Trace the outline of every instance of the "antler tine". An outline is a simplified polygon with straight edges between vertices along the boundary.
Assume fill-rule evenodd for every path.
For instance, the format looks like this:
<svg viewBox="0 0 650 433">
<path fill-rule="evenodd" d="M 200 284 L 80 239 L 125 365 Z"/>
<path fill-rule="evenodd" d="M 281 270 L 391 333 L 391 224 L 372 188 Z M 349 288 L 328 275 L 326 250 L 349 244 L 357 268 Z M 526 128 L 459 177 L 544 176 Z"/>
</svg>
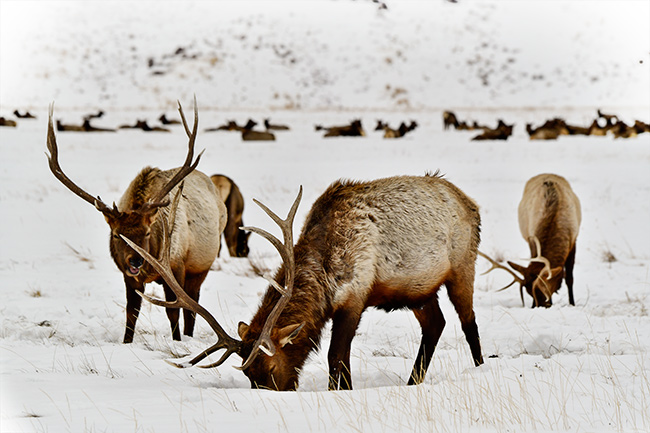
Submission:
<svg viewBox="0 0 650 433">
<path fill-rule="evenodd" d="M 544 264 L 544 268 L 540 272 L 540 277 L 545 271 L 549 275 L 545 278 L 548 280 L 552 277 L 550 261 L 546 258 L 541 255 L 541 247 L 540 242 L 536 235 L 531 238 L 535 244 L 536 248 L 536 256 L 530 259 L 531 262 L 539 262 Z"/>
<path fill-rule="evenodd" d="M 242 342 L 229 336 L 210 312 L 189 296 L 178 283 L 172 272 L 169 261 L 170 237 L 167 221 L 163 220 L 163 246 L 164 250 L 162 262 L 152 256 L 146 251 L 126 237 L 121 234 L 122 239 L 147 261 L 151 266 L 155 268 L 174 293 L 177 299 L 173 301 L 165 301 L 151 297 L 141 292 L 137 293 L 155 305 L 171 308 L 184 308 L 202 316 L 218 336 L 218 342 L 188 362 L 179 364 L 171 363 L 177 367 L 185 368 L 196 364 L 212 353 L 220 349 L 226 349 L 226 353 L 215 363 L 211 364 L 205 368 L 220 366 L 232 353 L 238 353 Z M 181 192 L 179 188 L 174 201 L 173 214 Z"/>
<path fill-rule="evenodd" d="M 48 115 L 47 146 L 50 155 L 46 153 L 50 169 L 56 178 L 72 192 L 98 209 L 101 213 L 112 215 L 119 213 L 115 205 L 112 209 L 102 201 L 99 196 L 94 197 L 78 186 L 65 174 L 60 166 L 58 159 L 58 147 L 54 130 L 53 121 L 54 102 L 49 106 Z"/>
<path fill-rule="evenodd" d="M 195 95 L 194 100 L 194 123 L 192 131 L 189 129 L 180 101 L 178 101 L 178 107 L 184 128 L 189 139 L 188 144 L 188 151 L 186 159 L 181 167 L 176 173 L 147 205 L 150 208 L 167 206 L 169 202 L 165 197 L 174 187 L 194 170 L 198 165 L 205 149 L 197 156 L 196 160 L 192 163 L 196 138 L 198 129 L 198 109 Z"/>
<path fill-rule="evenodd" d="M 283 220 L 262 203 L 256 200 L 254 200 L 280 227 L 283 233 L 284 243 L 266 231 L 255 227 L 245 227 L 244 229 L 257 233 L 271 242 L 280 254 L 284 262 L 285 278 L 285 285 L 283 288 L 276 282 L 271 279 L 268 279 L 270 283 L 281 295 L 280 299 L 276 304 L 267 318 L 260 335 L 254 344 L 251 352 L 248 358 L 243 362 L 242 366 L 237 368 L 243 370 L 249 367 L 258 354 L 260 350 L 269 356 L 274 356 L 276 349 L 271 339 L 270 334 L 277 320 L 289 301 L 292 295 L 295 273 L 295 263 L 293 247 L 293 236 L 292 229 L 293 223 L 298 206 L 301 200 L 303 190 L 301 185 L 298 194 L 291 207 L 286 219 Z"/>
<path fill-rule="evenodd" d="M 510 287 L 515 283 L 519 283 L 520 285 L 519 289 L 522 302 L 522 306 L 524 304 L 523 293 L 524 280 L 518 276 L 515 272 L 507 267 L 500 264 L 494 260 L 490 257 L 478 250 L 478 255 L 479 255 L 487 260 L 492 264 L 491 268 L 481 274 L 484 275 L 490 272 L 495 269 L 502 269 L 508 272 L 514 278 L 512 282 L 496 291 L 502 291 Z"/>
</svg>

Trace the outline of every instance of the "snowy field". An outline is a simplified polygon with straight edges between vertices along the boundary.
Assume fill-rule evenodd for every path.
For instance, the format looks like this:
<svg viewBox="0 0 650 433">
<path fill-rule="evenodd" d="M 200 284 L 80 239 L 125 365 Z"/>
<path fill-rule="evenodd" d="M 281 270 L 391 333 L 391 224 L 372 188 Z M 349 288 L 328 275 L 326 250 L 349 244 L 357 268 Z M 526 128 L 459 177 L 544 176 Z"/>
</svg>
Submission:
<svg viewBox="0 0 650 433">
<path fill-rule="evenodd" d="M 313 2 L 314 22 L 303 2 L 279 3 L 277 9 L 250 1 L 251 17 L 235 7 L 218 14 L 208 2 L 190 3 L 187 9 L 172 1 L 150 13 L 171 22 L 159 34 L 140 13 L 105 12 L 120 2 L 93 2 L 83 11 L 75 2 L 55 2 L 33 11 L 44 31 L 29 34 L 37 27 L 9 21 L 7 11 L 20 16 L 39 2 L 1 2 L 2 39 L 0 116 L 29 108 L 39 119 L 19 121 L 18 128 L 0 128 L 0 314 L 1 432 L 169 432 L 264 431 L 317 432 L 650 431 L 650 133 L 622 141 L 608 137 L 564 137 L 552 142 L 529 142 L 523 125 L 561 116 L 573 124 L 589 124 L 598 108 L 619 114 L 625 122 L 650 121 L 649 24 L 637 18 L 650 11 L 646 2 L 570 2 L 561 10 L 547 10 L 538 2 L 462 2 L 456 5 L 446 2 L 389 4 L 388 12 L 378 12 L 372 2 Z M 411 312 L 366 311 L 351 347 L 353 391 L 327 392 L 329 330 L 301 373 L 298 392 L 252 391 L 235 355 L 218 369 L 174 369 L 163 360 L 200 352 L 215 341 L 213 333 L 201 318 L 193 337 L 173 343 L 164 310 L 144 302 L 133 344 L 122 345 L 125 302 L 123 281 L 108 252 L 109 230 L 101 214 L 68 191 L 49 172 L 45 155 L 47 104 L 56 99 L 55 116 L 71 123 L 101 107 L 107 114 L 94 124 L 111 127 L 141 118 L 177 117 L 171 102 L 178 97 L 189 114 L 194 91 L 198 98 L 200 130 L 232 119 L 269 118 L 293 127 L 269 143 L 243 142 L 236 133 L 199 133 L 197 149 L 207 149 L 198 169 L 206 174 L 225 173 L 237 182 L 245 199 L 244 223 L 277 232 L 273 224 L 251 200 L 255 197 L 283 216 L 302 184 L 304 193 L 293 232 L 299 233 L 310 206 L 332 181 L 341 178 L 364 180 L 439 170 L 481 206 L 483 252 L 524 264 L 528 249 L 518 230 L 517 208 L 525 182 L 537 173 L 550 172 L 566 176 L 581 201 L 583 217 L 575 265 L 575 307 L 570 306 L 564 285 L 549 309 L 522 308 L 517 288 L 495 292 L 510 280 L 500 270 L 476 278 L 474 300 L 485 364 L 475 369 L 456 315 L 442 287 L 439 298 L 447 323 L 423 385 L 405 386 L 420 342 L 419 326 Z M 95 134 L 59 133 L 60 161 L 65 172 L 86 190 L 112 203 L 144 165 L 173 168 L 184 160 L 187 138 L 179 126 L 170 133 L 146 133 L 134 130 Z M 202 286 L 201 301 L 233 336 L 239 321 L 250 321 L 267 283 L 253 272 L 252 265 L 275 270 L 281 260 L 267 241 L 253 235 L 249 259 L 230 258 L 225 251 Z M 442 112 L 452 107 L 460 117 L 494 125 L 499 117 L 517 126 L 507 142 L 471 142 L 472 132 L 442 131 Z M 513 37 L 529 14 L 560 17 L 557 30 L 536 29 L 548 38 L 541 48 Z M 486 39 L 511 71 L 494 66 L 489 85 L 484 87 L 478 65 L 466 63 Z M 361 117 L 368 137 L 323 139 L 313 124 L 343 124 Z M 196 62 L 166 59 L 164 75 L 151 75 L 145 59 L 174 52 L 179 45 L 201 52 Z M 385 140 L 372 129 L 379 118 L 396 124 L 414 119 L 420 127 L 400 140 Z M 543 48 L 556 45 L 567 35 L 584 57 L 554 56 Z M 280 41 L 309 58 L 289 67 L 271 46 Z M 395 46 L 402 46 L 403 66 L 367 54 L 379 45 L 398 58 Z M 444 60 L 423 78 L 420 51 L 433 52 Z M 527 79 L 539 71 L 526 46 L 556 63 L 543 62 L 545 79 Z M 21 56 L 6 41 L 12 30 L 27 38 Z M 407 103 L 382 92 L 387 82 L 406 89 Z M 345 10 L 336 38 L 327 38 L 327 21 Z M 616 21 L 617 32 L 606 38 L 601 30 L 620 16 L 631 17 L 629 25 Z M 211 71 L 202 60 L 218 52 L 224 61 Z M 254 33 L 236 44 L 228 39 L 239 28 Z M 61 49 L 60 42 L 84 41 L 83 50 Z M 128 56 L 114 52 L 126 39 L 134 46 Z M 359 20 L 359 35 L 351 35 L 351 16 Z M 187 27 L 193 25 L 207 36 L 193 38 Z M 477 275 L 490 267 L 483 259 L 477 259 Z M 146 291 L 162 297 L 162 288 L 152 283 Z M 605 43 L 604 56 L 588 49 Z M 256 65 L 270 57 L 267 73 Z M 221 26 L 209 27 L 208 11 Z M 134 6 L 139 11 L 156 3 L 142 2 Z M 262 80 L 278 87 L 259 89 Z M 435 12 L 430 29 L 424 18 Z M 106 28 L 123 30 L 108 37 Z M 290 19 L 283 13 L 292 4 Z"/>
</svg>

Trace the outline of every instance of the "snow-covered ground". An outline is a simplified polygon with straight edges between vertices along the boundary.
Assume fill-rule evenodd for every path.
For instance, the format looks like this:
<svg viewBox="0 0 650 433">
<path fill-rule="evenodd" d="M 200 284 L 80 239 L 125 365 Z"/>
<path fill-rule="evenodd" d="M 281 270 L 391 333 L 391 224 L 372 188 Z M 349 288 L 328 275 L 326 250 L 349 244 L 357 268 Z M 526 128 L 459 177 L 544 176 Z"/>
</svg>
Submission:
<svg viewBox="0 0 650 433">
<path fill-rule="evenodd" d="M 2 432 L 355 431 L 650 431 L 650 414 L 650 133 L 626 141 L 605 137 L 564 137 L 549 143 L 529 142 L 522 125 L 560 116 L 577 125 L 591 122 L 598 107 L 620 114 L 625 121 L 650 121 L 650 31 L 648 2 L 441 2 L 388 2 L 388 11 L 379 11 L 373 2 L 240 2 L 244 7 L 225 2 L 0 2 L 0 116 L 28 108 L 39 118 L 0 130 L 0 355 Z M 125 297 L 122 279 L 108 252 L 108 227 L 99 213 L 69 192 L 49 172 L 45 156 L 46 104 L 56 99 L 55 117 L 77 123 L 83 114 L 102 108 L 107 115 L 94 123 L 108 127 L 175 113 L 172 102 L 179 98 L 189 113 L 194 92 L 199 102 L 200 129 L 235 119 L 270 117 L 293 128 L 271 143 L 243 142 L 235 133 L 200 133 L 196 147 L 207 149 L 198 170 L 226 174 L 236 180 L 247 202 L 243 222 L 277 232 L 271 220 L 251 202 L 254 197 L 284 215 L 302 184 L 305 190 L 294 230 L 298 232 L 312 203 L 337 178 L 370 179 L 400 174 L 418 174 L 438 170 L 481 205 L 483 252 L 522 263 L 529 251 L 517 228 L 517 207 L 526 179 L 547 171 L 567 177 L 581 201 L 583 214 L 575 271 L 576 307 L 569 306 L 565 287 L 556 295 L 552 309 L 522 308 L 516 288 L 496 293 L 510 278 L 497 271 L 476 278 L 474 299 L 485 364 L 475 369 L 455 312 L 441 288 L 441 306 L 448 322 L 423 385 L 405 386 L 419 343 L 419 326 L 411 312 L 366 311 L 352 346 L 353 392 L 327 392 L 326 330 L 321 351 L 310 356 L 296 393 L 251 390 L 235 356 L 218 369 L 173 369 L 163 360 L 198 352 L 215 341 L 209 326 L 199 318 L 194 338 L 173 343 L 163 309 L 144 303 L 133 345 L 122 345 Z M 178 126 L 171 134 L 134 131 L 100 134 L 58 133 L 61 165 L 72 179 L 107 202 L 118 199 L 134 175 L 146 164 L 169 169 L 182 163 L 187 138 Z M 234 336 L 238 321 L 251 319 L 266 283 L 252 271 L 251 263 L 274 270 L 280 260 L 268 242 L 252 236 L 250 260 L 220 257 L 203 286 L 201 301 Z M 508 142 L 471 142 L 472 133 L 442 130 L 441 109 L 454 108 L 461 117 L 494 124 L 499 117 L 517 126 Z M 343 123 L 360 116 L 369 136 L 361 138 L 322 139 L 312 125 Z M 421 127 L 401 140 L 385 140 L 371 129 L 379 117 L 393 124 L 415 118 Z M 171 56 L 179 46 L 189 50 L 189 58 Z M 481 67 L 492 67 L 486 86 Z M 162 295 L 160 286 L 150 285 L 147 292 Z M 162 74 L 151 75 L 150 58 Z M 490 267 L 479 258 L 478 273 Z"/>
</svg>

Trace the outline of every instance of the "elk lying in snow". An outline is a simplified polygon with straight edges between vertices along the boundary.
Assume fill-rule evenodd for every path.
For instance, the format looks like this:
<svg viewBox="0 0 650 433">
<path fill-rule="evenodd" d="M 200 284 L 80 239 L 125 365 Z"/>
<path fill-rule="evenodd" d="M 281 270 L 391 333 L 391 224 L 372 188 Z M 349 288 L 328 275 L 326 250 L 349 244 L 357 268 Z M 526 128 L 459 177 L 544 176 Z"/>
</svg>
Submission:
<svg viewBox="0 0 650 433">
<path fill-rule="evenodd" d="M 320 125 L 315 125 L 315 131 L 325 131 L 324 137 L 353 136 L 366 136 L 365 132 L 362 126 L 361 120 L 357 119 L 351 122 L 350 124 L 342 126 L 338 126 L 324 127 Z"/>
<path fill-rule="evenodd" d="M 243 225 L 242 215 L 244 208 L 244 200 L 239 188 L 235 182 L 225 175 L 216 174 L 211 176 L 211 180 L 220 194 L 225 204 L 227 211 L 227 222 L 223 233 L 229 253 L 231 257 L 247 257 L 249 253 L 248 240 L 250 233 L 242 229 Z"/>
<path fill-rule="evenodd" d="M 576 250 L 576 241 L 581 220 L 581 209 L 579 200 L 566 179 L 555 174 L 540 174 L 530 179 L 526 184 L 518 210 L 519 227 L 522 235 L 529 245 L 532 258 L 527 268 L 509 261 L 508 264 L 515 270 L 521 273 L 521 277 L 508 268 L 499 264 L 481 252 L 478 253 L 494 265 L 488 271 L 498 268 L 506 270 L 514 277 L 514 281 L 504 288 L 509 287 L 517 281 L 520 285 L 520 294 L 523 302 L 523 287 L 533 298 L 533 307 L 541 306 L 548 307 L 552 304 L 551 296 L 558 291 L 564 278 L 567 284 L 570 304 L 575 305 L 573 291 L 573 272 Z"/>
<path fill-rule="evenodd" d="M 317 349 L 323 328 L 329 319 L 333 320 L 331 344 L 328 353 L 330 389 L 351 389 L 350 346 L 363 312 L 369 306 L 389 311 L 406 308 L 413 311 L 422 329 L 422 340 L 408 384 L 416 384 L 422 381 L 445 324 L 438 302 L 437 291 L 444 284 L 459 317 L 476 366 L 483 363 L 473 307 L 473 288 L 475 261 L 479 242 L 480 218 L 477 205 L 455 186 L 436 174 L 419 177 L 396 177 L 366 182 L 336 181 L 318 198 L 310 210 L 298 242 L 293 246 L 292 224 L 302 193 L 302 188 L 286 219 L 282 220 L 261 204 L 257 202 L 282 229 L 284 243 L 259 228 L 247 228 L 265 237 L 279 250 L 284 262 L 270 284 L 250 325 L 240 322 L 238 332 L 241 340 L 229 337 L 209 312 L 185 295 L 180 285 L 175 283 L 171 272 L 162 272 L 169 267 L 142 251 L 142 255 L 155 266 L 177 293 L 178 301 L 173 303 L 152 299 L 157 305 L 190 308 L 205 318 L 219 337 L 218 342 L 188 362 L 176 365 L 183 368 L 194 365 L 219 349 L 227 349 L 218 361 L 205 367 L 219 366 L 235 352 L 245 360 L 241 367 L 253 387 L 287 390 L 297 389 L 299 372 L 310 353 Z"/>
<path fill-rule="evenodd" d="M 189 141 L 187 157 L 182 167 L 165 171 L 147 166 L 132 181 L 117 206 L 109 207 L 98 197 L 94 197 L 79 187 L 64 174 L 58 162 L 58 150 L 52 121 L 53 107 L 50 106 L 47 141 L 49 152 L 49 166 L 55 177 L 80 198 L 94 206 L 103 214 L 111 230 L 110 248 L 111 256 L 124 277 L 127 301 L 126 310 L 126 326 L 123 342 L 131 344 L 141 304 L 141 298 L 136 292 L 144 292 L 144 284 L 155 281 L 163 284 L 166 298 L 174 298 L 173 292 L 154 269 L 144 263 L 142 256 L 129 247 L 119 236 L 124 235 L 134 240 L 152 255 L 159 257 L 162 250 L 163 231 L 162 226 L 170 217 L 169 207 L 170 197 L 178 188 L 178 184 L 183 180 L 184 186 L 173 225 L 174 235 L 171 244 L 171 271 L 193 300 L 198 300 L 200 287 L 218 253 L 221 233 L 226 223 L 226 209 L 213 184 L 205 174 L 195 170 L 201 155 L 192 163 L 198 120 L 198 112 L 194 101 L 194 126 L 192 132 L 188 127 L 179 102 L 179 109 Z M 170 308 L 167 312 L 174 340 L 180 340 L 178 309 Z M 184 334 L 192 336 L 194 324 L 194 312 L 184 310 Z"/>
</svg>

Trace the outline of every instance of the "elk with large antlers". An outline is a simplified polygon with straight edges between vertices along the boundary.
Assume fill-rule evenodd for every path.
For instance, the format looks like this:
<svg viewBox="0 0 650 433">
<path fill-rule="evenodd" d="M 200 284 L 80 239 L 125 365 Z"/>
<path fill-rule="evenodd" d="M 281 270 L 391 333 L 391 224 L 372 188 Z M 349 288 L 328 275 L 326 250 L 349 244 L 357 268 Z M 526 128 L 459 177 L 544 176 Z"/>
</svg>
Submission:
<svg viewBox="0 0 650 433">
<path fill-rule="evenodd" d="M 190 130 L 179 102 L 179 110 L 184 127 L 189 139 L 187 157 L 182 167 L 164 171 L 157 168 L 145 167 L 133 180 L 117 205 L 108 206 L 98 197 L 94 197 L 78 186 L 65 175 L 59 164 L 57 143 L 52 120 L 53 106 L 50 107 L 47 139 L 49 166 L 56 178 L 75 194 L 98 209 L 104 216 L 111 230 L 110 253 L 116 265 L 123 274 L 126 290 L 126 324 L 123 343 L 132 343 L 142 298 L 136 293 L 144 291 L 145 283 L 156 282 L 163 284 L 166 298 L 173 299 L 174 293 L 160 273 L 144 262 L 143 257 L 124 242 L 120 236 L 126 236 L 137 243 L 150 254 L 159 257 L 163 248 L 163 226 L 170 217 L 169 205 L 171 196 L 178 188 L 179 182 L 184 181 L 184 189 L 179 201 L 173 226 L 174 236 L 171 240 L 170 270 L 192 299 L 198 300 L 201 285 L 219 251 L 221 234 L 225 226 L 227 217 L 225 206 L 209 177 L 195 169 L 199 162 L 201 154 L 194 160 L 194 147 L 198 124 L 198 113 L 195 99 L 194 104 L 194 127 Z M 168 308 L 167 312 L 174 340 L 181 340 L 178 308 Z M 184 310 L 184 334 L 192 336 L 195 318 L 194 311 Z"/>
<path fill-rule="evenodd" d="M 219 366 L 233 352 L 246 359 L 241 367 L 253 387 L 287 390 L 297 389 L 300 370 L 310 353 L 317 349 L 325 323 L 332 319 L 332 336 L 328 356 L 331 389 L 351 389 L 350 346 L 363 312 L 370 306 L 388 311 L 407 308 L 413 311 L 422 329 L 422 340 L 408 384 L 416 384 L 422 381 L 446 322 L 438 304 L 437 291 L 444 284 L 459 316 L 475 365 L 483 363 L 473 307 L 474 266 L 479 242 L 480 221 L 478 206 L 459 189 L 436 174 L 421 177 L 403 176 L 364 182 L 336 181 L 316 200 L 309 213 L 299 239 L 294 247 L 291 227 L 301 195 L 297 197 L 286 219 L 282 220 L 260 204 L 282 229 L 284 242 L 260 229 L 246 228 L 265 237 L 279 250 L 284 262 L 277 272 L 250 324 L 239 323 L 238 331 L 241 341 L 228 336 L 205 309 L 185 296 L 183 307 L 192 309 L 206 318 L 219 337 L 218 342 L 188 362 L 176 365 L 182 367 L 194 365 L 216 350 L 227 349 L 220 360 L 206 367 Z M 142 252 L 144 257 L 163 269 L 163 264 Z M 182 288 L 176 283 L 177 296 L 181 297 Z M 157 300 L 158 305 L 171 305 Z"/>
<path fill-rule="evenodd" d="M 512 270 L 480 252 L 478 253 L 493 265 L 486 273 L 498 268 L 506 271 L 514 277 L 513 281 L 501 290 L 505 289 L 516 283 L 520 284 L 520 295 L 523 303 L 523 287 L 533 298 L 533 307 L 543 306 L 548 307 L 552 305 L 551 296 L 560 289 L 563 277 L 567 283 L 570 304 L 575 305 L 573 290 L 573 272 L 576 250 L 576 241 L 581 220 L 581 209 L 580 202 L 566 179 L 554 174 L 541 174 L 532 178 L 526 183 L 518 211 L 519 226 L 522 235 L 529 245 L 532 258 L 529 265 L 525 267 L 509 261 Z M 519 272 L 522 276 L 517 275 L 513 270 Z"/>
</svg>

